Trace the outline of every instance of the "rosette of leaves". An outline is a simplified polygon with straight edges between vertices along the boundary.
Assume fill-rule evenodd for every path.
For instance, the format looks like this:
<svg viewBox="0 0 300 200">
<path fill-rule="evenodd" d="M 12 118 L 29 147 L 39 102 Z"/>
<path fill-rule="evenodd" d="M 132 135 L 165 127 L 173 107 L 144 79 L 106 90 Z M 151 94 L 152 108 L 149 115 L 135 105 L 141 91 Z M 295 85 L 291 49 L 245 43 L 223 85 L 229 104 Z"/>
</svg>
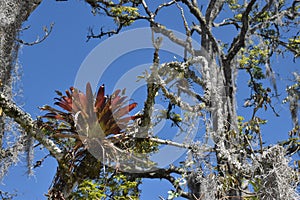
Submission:
<svg viewBox="0 0 300 200">
<path fill-rule="evenodd" d="M 47 122 L 43 122 L 42 129 L 53 138 L 69 152 L 73 152 L 75 157 L 79 156 L 88 148 L 87 141 L 96 140 L 101 141 L 108 140 L 116 142 L 120 138 L 125 135 L 125 130 L 131 121 L 141 116 L 128 116 L 129 112 L 137 106 L 137 103 L 128 103 L 127 96 L 122 96 L 122 90 L 116 90 L 111 96 L 105 96 L 105 88 L 103 84 L 99 89 L 96 95 L 93 94 L 90 83 L 87 83 L 86 88 L 86 94 L 73 87 L 66 91 L 64 96 L 60 91 L 55 91 L 59 97 L 54 99 L 57 101 L 54 104 L 60 107 L 62 110 L 56 109 L 50 106 L 43 106 L 41 109 L 48 112 L 41 118 L 46 118 Z"/>
</svg>

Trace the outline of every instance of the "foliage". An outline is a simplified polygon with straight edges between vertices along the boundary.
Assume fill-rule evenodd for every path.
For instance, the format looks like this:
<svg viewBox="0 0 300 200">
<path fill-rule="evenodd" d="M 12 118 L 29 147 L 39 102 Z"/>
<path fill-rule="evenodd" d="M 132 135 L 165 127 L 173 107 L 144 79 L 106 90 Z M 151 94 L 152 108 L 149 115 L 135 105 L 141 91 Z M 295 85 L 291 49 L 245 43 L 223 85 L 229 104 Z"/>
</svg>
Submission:
<svg viewBox="0 0 300 200">
<path fill-rule="evenodd" d="M 296 36 L 298 37 L 290 38 L 288 41 L 288 47 L 292 49 L 296 49 L 294 50 L 298 53 L 295 54 L 295 58 L 296 57 L 300 56 L 299 52 L 300 50 L 300 36 Z"/>
<path fill-rule="evenodd" d="M 138 10 L 138 8 L 134 7 L 122 6 L 118 6 L 120 7 L 112 7 L 110 10 L 111 15 L 115 16 L 114 17 L 115 23 L 119 24 L 123 24 L 124 26 L 128 26 L 132 24 L 133 23 L 135 18 L 139 15 Z"/>
<path fill-rule="evenodd" d="M 11 194 L 7 192 L 5 192 L 1 190 L 0 191 L 0 199 L 3 200 L 12 200 L 15 196 L 16 198 L 17 194 Z"/>
<path fill-rule="evenodd" d="M 138 199 L 139 193 L 137 187 L 139 183 L 139 180 L 130 180 L 126 175 L 120 174 L 111 173 L 103 171 L 104 174 L 101 175 L 101 177 L 106 177 L 104 178 L 93 180 L 85 180 L 79 184 L 75 192 L 72 194 L 71 199 L 82 200 L 89 199 L 87 200 L 102 199 L 112 199 L 121 200 L 130 199 L 135 200 L 133 199 Z"/>
</svg>

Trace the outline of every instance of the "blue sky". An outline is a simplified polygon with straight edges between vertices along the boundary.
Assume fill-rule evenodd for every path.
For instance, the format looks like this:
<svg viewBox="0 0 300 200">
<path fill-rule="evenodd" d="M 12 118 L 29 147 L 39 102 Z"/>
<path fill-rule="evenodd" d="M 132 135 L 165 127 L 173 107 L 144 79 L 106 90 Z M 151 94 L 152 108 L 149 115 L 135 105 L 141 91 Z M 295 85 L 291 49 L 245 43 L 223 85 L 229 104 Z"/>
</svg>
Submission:
<svg viewBox="0 0 300 200">
<path fill-rule="evenodd" d="M 105 39 L 93 39 L 86 43 L 86 36 L 88 32 L 88 27 L 93 27 L 96 31 L 101 27 L 113 28 L 113 24 L 102 15 L 93 16 L 90 7 L 81 1 L 56 2 L 54 1 L 44 1 L 31 16 L 24 26 L 30 26 L 30 28 L 22 33 L 21 38 L 27 42 L 36 40 L 37 35 L 43 35 L 42 26 L 49 26 L 53 22 L 55 23 L 52 34 L 45 41 L 40 44 L 29 47 L 25 46 L 21 48 L 19 55 L 19 62 L 22 67 L 23 98 L 24 110 L 30 113 L 34 118 L 42 114 L 37 107 L 47 104 L 52 106 L 55 95 L 55 90 L 64 91 L 73 85 L 76 74 L 81 64 L 92 49 Z M 55 160 L 50 157 L 46 159 L 41 167 L 36 169 L 34 176 L 28 177 L 26 173 L 26 163 L 23 155 L 21 161 L 17 166 L 12 167 L 8 174 L 4 179 L 0 189 L 12 191 L 17 190 L 17 200 L 26 199 L 36 200 L 47 199 L 42 195 L 46 193 L 50 185 L 56 169 L 56 165 Z M 291 127 L 290 116 L 288 112 L 288 107 L 279 105 L 282 98 L 278 100 L 274 99 L 274 103 L 276 104 L 281 118 L 271 117 L 267 126 L 263 127 L 266 142 L 272 142 L 286 138 L 287 132 Z M 172 188 L 170 184 L 166 182 L 158 180 L 149 180 L 144 182 L 141 188 L 143 190 L 141 198 L 147 200 L 158 199 L 158 195 L 167 196 L 167 190 Z M 283 91 L 288 82 L 287 78 L 291 78 L 288 73 L 294 70 L 286 69 L 285 65 L 294 66 L 292 69 L 296 69 L 296 65 L 283 59 L 279 59 L 274 70 L 279 73 L 285 74 L 278 79 L 278 85 L 283 85 L 278 91 Z M 152 58 L 152 54 L 150 51 L 149 56 L 142 54 L 130 58 L 135 60 L 118 60 L 115 65 L 124 63 L 125 70 L 132 65 L 136 65 L 140 63 L 151 62 Z M 113 88 L 108 84 L 116 77 L 121 76 L 113 73 L 123 73 L 124 68 L 106 72 L 107 75 L 104 81 L 107 86 L 107 92 L 111 92 Z M 160 16 L 163 21 L 169 23 L 172 29 L 182 30 L 182 24 L 174 23 L 176 19 L 167 17 L 171 13 L 165 13 Z M 250 92 L 246 85 L 247 75 L 241 73 L 239 77 L 239 82 L 244 84 L 237 92 L 244 96 Z M 240 115 L 250 114 L 248 110 L 242 107 L 244 98 L 240 98 L 238 104 L 238 111 Z M 222 38 L 231 38 L 233 30 L 227 30 L 224 32 L 215 32 L 216 36 Z M 37 150 L 36 158 L 37 160 L 48 154 L 46 150 Z M 274 116 L 270 110 L 267 112 L 260 112 L 259 115 L 267 117 Z M 138 22 L 133 27 L 139 27 L 149 25 Z M 144 102 L 137 102 L 140 103 L 139 110 Z"/>
</svg>

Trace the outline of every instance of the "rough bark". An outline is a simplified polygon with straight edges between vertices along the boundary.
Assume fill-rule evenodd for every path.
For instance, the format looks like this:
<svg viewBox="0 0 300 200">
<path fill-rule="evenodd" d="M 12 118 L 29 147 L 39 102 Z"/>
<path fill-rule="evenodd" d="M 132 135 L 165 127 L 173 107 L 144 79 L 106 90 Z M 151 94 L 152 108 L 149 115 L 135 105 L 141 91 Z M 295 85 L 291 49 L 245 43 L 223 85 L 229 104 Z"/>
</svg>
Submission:
<svg viewBox="0 0 300 200">
<path fill-rule="evenodd" d="M 17 58 L 19 47 L 17 40 L 19 33 L 21 30 L 23 21 L 26 21 L 29 16 L 41 2 L 41 0 L 2 0 L 0 3 L 0 93 L 8 99 L 12 99 L 14 95 L 12 91 L 13 75 L 17 62 Z M 7 118 L 4 112 L 0 117 L 0 146 L 1 152 L 5 152 L 4 157 L 1 156 L 1 160 L 10 156 L 15 158 L 19 151 L 22 150 L 22 146 L 20 146 L 17 148 L 13 148 L 13 152 L 6 152 L 10 149 L 2 149 L 3 140 L 4 134 L 5 129 L 7 128 L 5 123 Z M 1 169 L 1 173 L 3 171 L 8 169 Z M 19 143 L 15 145 L 22 145 L 23 144 Z"/>
</svg>

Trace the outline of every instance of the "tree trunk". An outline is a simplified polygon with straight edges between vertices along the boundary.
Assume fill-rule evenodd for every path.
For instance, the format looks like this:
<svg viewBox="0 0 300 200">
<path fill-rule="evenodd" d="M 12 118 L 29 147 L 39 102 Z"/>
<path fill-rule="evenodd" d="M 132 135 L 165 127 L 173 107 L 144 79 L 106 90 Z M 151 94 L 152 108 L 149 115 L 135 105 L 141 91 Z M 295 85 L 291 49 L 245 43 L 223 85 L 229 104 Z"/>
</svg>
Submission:
<svg viewBox="0 0 300 200">
<path fill-rule="evenodd" d="M 84 156 L 76 161 L 71 158 L 71 154 L 67 154 L 63 159 L 59 161 L 59 165 L 54 179 L 51 187 L 48 193 L 48 198 L 52 200 L 62 200 L 69 199 L 72 192 L 75 187 L 85 179 L 96 179 L 99 177 L 100 171 L 102 168 L 101 162 L 96 159 L 93 155 L 86 151 L 84 151 L 83 154 Z M 76 163 L 80 163 L 77 166 Z"/>
<path fill-rule="evenodd" d="M 212 23 L 221 10 L 223 5 L 224 1 L 217 1 L 219 2 L 212 1 L 207 10 L 205 18 L 206 18 L 206 23 L 200 23 L 202 32 L 201 37 L 201 47 L 203 48 L 200 52 L 202 57 L 204 53 L 208 61 L 208 66 L 203 68 L 203 77 L 206 84 L 206 97 L 209 102 L 209 109 L 211 116 L 211 125 L 210 125 L 213 138 L 215 145 L 215 149 L 217 161 L 217 167 L 219 168 L 220 176 L 222 176 L 226 179 L 228 175 L 236 177 L 237 173 L 226 154 L 229 152 L 233 152 L 236 147 L 232 145 L 238 143 L 239 138 L 231 136 L 233 132 L 238 133 L 236 102 L 236 87 L 235 83 L 237 70 L 234 61 L 234 57 L 229 60 L 225 54 L 220 50 L 215 38 L 211 36 Z M 241 199 L 241 195 L 239 191 L 239 185 L 235 185 L 237 186 L 222 194 L 220 194 L 215 198 L 220 199 L 226 197 L 229 199 Z M 228 172 L 224 173 L 221 172 Z"/>
<path fill-rule="evenodd" d="M 12 88 L 13 78 L 14 71 L 17 63 L 17 57 L 19 48 L 19 44 L 17 40 L 20 31 L 23 23 L 35 9 L 39 5 L 42 0 L 1 0 L 0 3 L 0 93 L 4 94 L 9 99 L 13 98 L 13 92 Z M 8 156 L 14 155 L 19 152 L 6 152 L 10 150 L 3 149 L 4 132 L 6 128 L 5 121 L 6 123 L 6 117 L 4 113 L 0 113 L 0 162 Z M 2 166 L 0 170 L 1 171 L 0 176 L 3 175 Z M 22 149 L 21 147 L 16 149 Z"/>
</svg>

